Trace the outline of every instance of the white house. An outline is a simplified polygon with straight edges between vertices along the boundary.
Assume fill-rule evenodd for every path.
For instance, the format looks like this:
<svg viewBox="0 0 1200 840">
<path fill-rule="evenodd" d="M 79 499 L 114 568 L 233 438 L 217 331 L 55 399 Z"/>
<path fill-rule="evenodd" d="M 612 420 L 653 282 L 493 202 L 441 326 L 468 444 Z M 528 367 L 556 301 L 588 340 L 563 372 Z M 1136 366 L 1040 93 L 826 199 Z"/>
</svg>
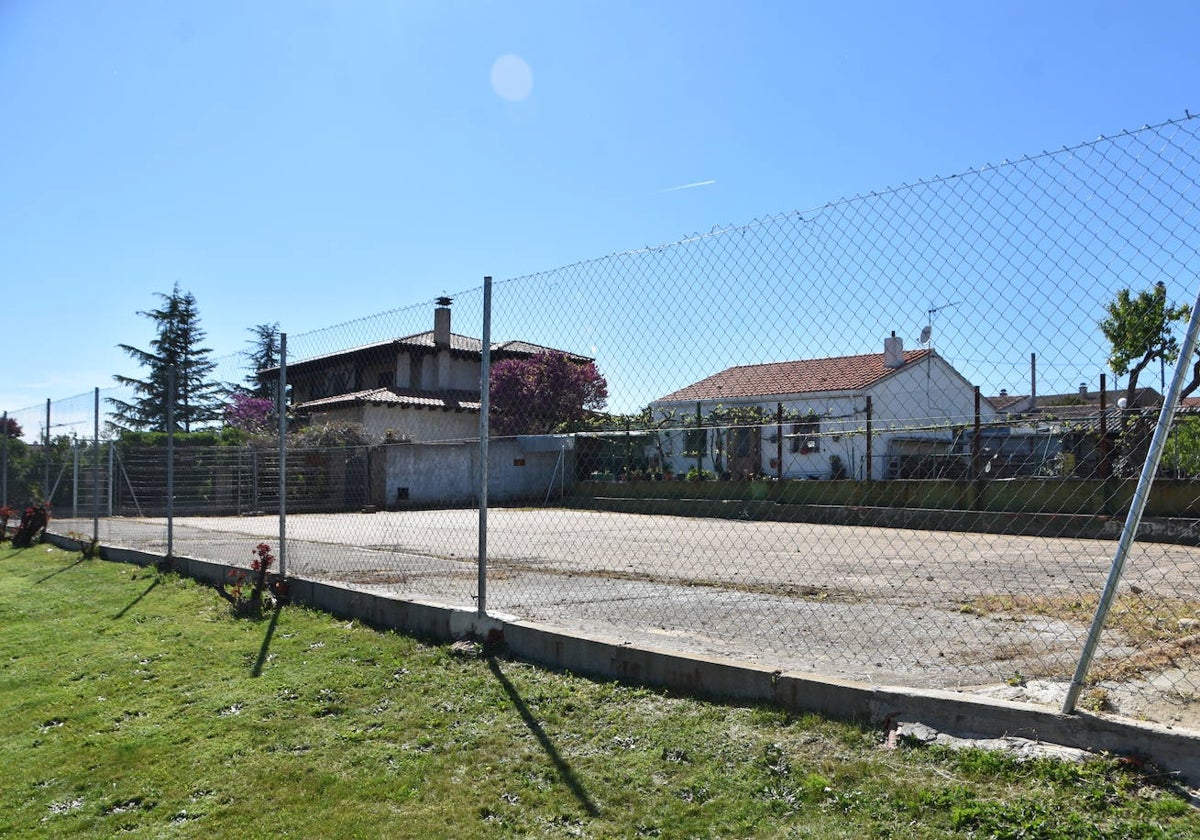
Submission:
<svg viewBox="0 0 1200 840">
<path fill-rule="evenodd" d="M 978 399 L 973 385 L 931 348 L 905 352 L 895 333 L 884 341 L 884 353 L 734 366 L 651 402 L 653 417 L 666 432 L 660 435 L 663 466 L 682 473 L 692 467 L 727 472 L 734 477 L 759 474 L 787 478 L 886 478 L 905 475 L 905 463 L 950 451 L 955 429 L 974 424 L 977 410 L 984 424 L 995 417 L 995 408 L 986 400 Z"/>
</svg>

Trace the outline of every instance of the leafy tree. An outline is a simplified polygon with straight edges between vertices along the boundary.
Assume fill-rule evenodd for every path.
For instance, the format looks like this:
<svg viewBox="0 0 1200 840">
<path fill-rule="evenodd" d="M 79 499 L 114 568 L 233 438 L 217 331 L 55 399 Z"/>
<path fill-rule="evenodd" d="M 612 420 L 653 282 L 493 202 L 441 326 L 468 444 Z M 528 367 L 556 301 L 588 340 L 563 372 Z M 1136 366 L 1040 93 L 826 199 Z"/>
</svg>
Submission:
<svg viewBox="0 0 1200 840">
<path fill-rule="evenodd" d="M 1164 465 L 1169 465 L 1179 478 L 1190 478 L 1200 476 L 1200 417 L 1176 417 L 1165 445 L 1164 454 Z"/>
<path fill-rule="evenodd" d="M 18 438 L 14 438 L 7 443 L 8 476 L 7 484 L 8 498 L 0 503 L 10 502 L 16 504 L 23 504 L 34 501 L 40 501 L 44 498 L 43 477 L 44 456 L 40 447 L 35 448 Z"/>
<path fill-rule="evenodd" d="M 278 366 L 280 362 L 280 333 L 278 321 L 270 324 L 259 324 L 248 329 L 254 337 L 247 342 L 252 347 L 248 354 L 250 371 L 245 380 L 251 393 L 256 397 L 273 400 L 275 396 L 274 384 L 260 379 L 258 375 L 259 371 Z"/>
<path fill-rule="evenodd" d="M 22 437 L 23 433 L 23 429 L 14 418 L 8 417 L 3 429 L 0 429 L 0 433 L 9 438 L 18 439 Z"/>
<path fill-rule="evenodd" d="M 490 379 L 490 422 L 493 433 L 500 435 L 529 434 L 545 434 L 564 430 L 582 422 L 590 412 L 604 409 L 608 395 L 606 381 L 592 361 L 579 362 L 558 351 L 548 351 L 523 359 L 504 359 L 492 365 Z"/>
<path fill-rule="evenodd" d="M 231 402 L 225 408 L 224 421 L 227 426 L 254 434 L 270 433 L 276 426 L 276 416 L 275 404 L 272 399 L 256 396 L 250 392 L 237 392 L 232 395 Z"/>
<path fill-rule="evenodd" d="M 1109 366 L 1118 375 L 1127 375 L 1126 397 L 1128 406 L 1133 408 L 1139 375 L 1156 359 L 1169 364 L 1179 357 L 1179 345 L 1173 333 L 1173 324 L 1189 319 L 1191 309 L 1187 305 L 1173 306 L 1167 303 L 1165 283 L 1159 282 L 1152 289 L 1143 291 L 1134 296 L 1129 289 L 1121 289 L 1114 300 L 1106 305 L 1107 318 L 1100 322 L 1100 328 L 1110 344 Z"/>
<path fill-rule="evenodd" d="M 220 386 L 208 378 L 216 364 L 209 359 L 211 350 L 200 345 L 206 335 L 199 325 L 199 314 L 194 296 L 189 292 L 181 292 L 177 283 L 169 295 L 158 293 L 163 302 L 163 307 L 138 313 L 154 322 L 157 333 L 149 351 L 124 344 L 117 345 L 148 371 L 144 379 L 115 374 L 115 381 L 134 388 L 135 396 L 131 402 L 110 398 L 116 420 L 113 425 L 122 430 L 166 431 L 169 370 L 175 370 L 174 427 L 188 433 L 193 426 L 213 421 L 221 416 L 222 406 L 218 397 Z"/>
<path fill-rule="evenodd" d="M 1189 319 L 1192 310 L 1186 305 L 1172 306 L 1167 301 L 1165 284 L 1160 281 L 1151 289 L 1142 291 L 1134 297 L 1129 289 L 1121 289 L 1114 300 L 1105 306 L 1109 317 L 1100 322 L 1100 327 L 1110 344 L 1109 366 L 1117 375 L 1128 375 L 1126 390 L 1126 408 L 1121 415 L 1120 450 L 1113 464 L 1114 471 L 1119 475 L 1133 476 L 1137 473 L 1148 452 L 1152 425 L 1136 411 L 1135 400 L 1139 376 L 1155 359 L 1166 365 L 1178 359 L 1180 347 L 1173 331 L 1174 324 Z M 1194 383 L 1185 393 L 1195 388 Z"/>
</svg>

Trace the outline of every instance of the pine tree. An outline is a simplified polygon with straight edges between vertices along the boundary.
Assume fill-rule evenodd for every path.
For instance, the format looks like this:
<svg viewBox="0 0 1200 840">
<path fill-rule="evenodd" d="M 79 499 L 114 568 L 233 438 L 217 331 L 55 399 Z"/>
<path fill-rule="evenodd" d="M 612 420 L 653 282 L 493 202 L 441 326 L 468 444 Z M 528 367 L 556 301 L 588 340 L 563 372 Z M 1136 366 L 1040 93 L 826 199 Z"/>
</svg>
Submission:
<svg viewBox="0 0 1200 840">
<path fill-rule="evenodd" d="M 167 400 L 169 371 L 175 370 L 174 426 L 176 431 L 190 432 L 192 428 L 219 419 L 223 407 L 219 398 L 221 386 L 208 378 L 216 365 L 209 359 L 210 349 L 200 345 L 206 335 L 199 325 L 199 316 L 195 298 L 190 292 L 181 292 L 177 283 L 170 295 L 156 293 L 163 301 L 163 307 L 137 313 L 155 322 L 157 334 L 148 351 L 125 344 L 117 345 L 148 371 L 144 380 L 115 374 L 115 381 L 133 388 L 135 396 L 130 402 L 110 398 L 117 428 L 145 431 L 167 431 Z"/>
<path fill-rule="evenodd" d="M 251 347 L 247 354 L 250 371 L 245 380 L 248 386 L 248 391 L 257 398 L 274 399 L 275 393 L 274 383 L 259 378 L 259 371 L 276 367 L 280 364 L 280 335 L 279 324 L 276 322 L 271 324 L 260 324 L 248 329 L 254 336 L 247 342 Z"/>
</svg>

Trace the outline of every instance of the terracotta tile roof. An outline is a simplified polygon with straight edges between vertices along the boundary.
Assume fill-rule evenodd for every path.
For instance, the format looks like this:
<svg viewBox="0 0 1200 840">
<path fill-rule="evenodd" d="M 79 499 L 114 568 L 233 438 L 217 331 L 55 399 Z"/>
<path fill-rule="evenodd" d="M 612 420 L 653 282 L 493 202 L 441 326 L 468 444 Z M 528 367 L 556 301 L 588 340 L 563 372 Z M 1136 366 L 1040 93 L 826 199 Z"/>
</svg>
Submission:
<svg viewBox="0 0 1200 840">
<path fill-rule="evenodd" d="M 672 393 L 659 398 L 656 402 L 691 402 L 707 400 L 860 390 L 870 386 L 901 369 L 885 367 L 883 353 L 737 366 L 729 368 Z M 921 360 L 933 352 L 926 349 L 904 352 L 905 366 Z"/>
<path fill-rule="evenodd" d="M 479 394 L 467 391 L 419 391 L 378 388 L 311 400 L 294 406 L 296 411 L 305 411 L 362 405 L 390 405 L 399 407 L 440 409 L 478 412 L 480 409 Z"/>
</svg>

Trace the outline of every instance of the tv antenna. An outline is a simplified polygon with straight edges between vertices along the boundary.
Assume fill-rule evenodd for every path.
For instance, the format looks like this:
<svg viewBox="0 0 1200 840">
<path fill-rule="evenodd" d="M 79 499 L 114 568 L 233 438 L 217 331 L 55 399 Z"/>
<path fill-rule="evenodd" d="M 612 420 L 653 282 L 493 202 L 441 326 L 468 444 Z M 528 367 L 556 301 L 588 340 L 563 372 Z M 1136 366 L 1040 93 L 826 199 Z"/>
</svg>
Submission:
<svg viewBox="0 0 1200 840">
<path fill-rule="evenodd" d="M 922 329 L 920 336 L 919 343 L 932 349 L 933 345 L 932 340 L 934 319 L 937 313 L 943 310 L 958 306 L 964 301 L 958 301 L 945 303 L 935 306 L 932 305 L 927 311 L 927 324 Z"/>
</svg>

